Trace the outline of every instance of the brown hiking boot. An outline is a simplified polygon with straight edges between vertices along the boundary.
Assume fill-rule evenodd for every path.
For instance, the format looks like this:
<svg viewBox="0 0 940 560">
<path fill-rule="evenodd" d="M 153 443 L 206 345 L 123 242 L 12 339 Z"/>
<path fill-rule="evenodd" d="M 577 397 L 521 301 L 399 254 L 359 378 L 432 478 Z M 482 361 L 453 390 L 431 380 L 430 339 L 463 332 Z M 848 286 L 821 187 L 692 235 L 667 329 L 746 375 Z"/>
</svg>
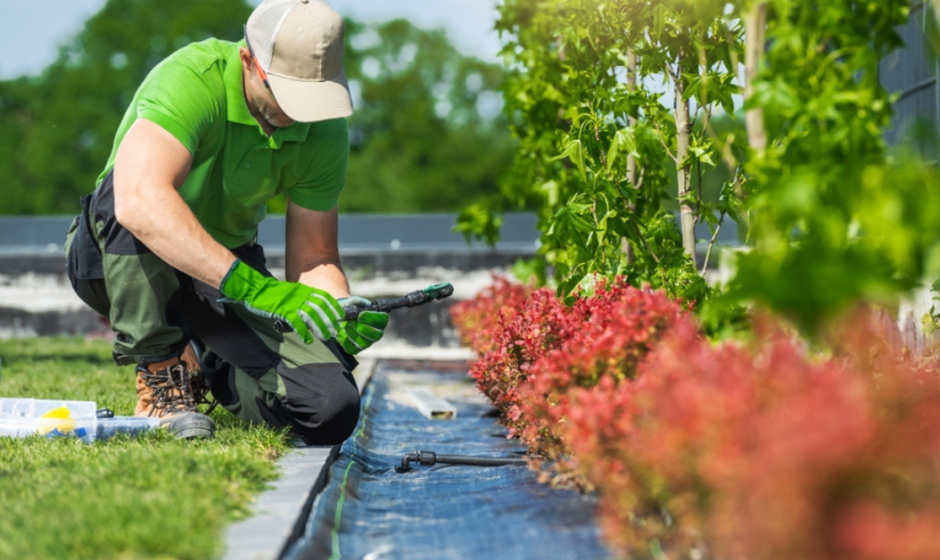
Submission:
<svg viewBox="0 0 940 560">
<path fill-rule="evenodd" d="M 193 346 L 187 345 L 180 359 L 184 365 L 192 383 L 193 397 L 197 407 L 204 404 L 209 406 L 205 413 L 207 416 L 215 409 L 218 403 L 214 398 L 210 398 L 210 389 L 206 378 L 201 369 L 201 365 Z"/>
<path fill-rule="evenodd" d="M 211 438 L 214 434 L 214 424 L 208 416 L 199 412 L 198 403 L 205 398 L 207 386 L 198 369 L 198 363 L 191 348 L 187 347 L 182 359 L 178 357 L 163 361 L 144 365 L 138 365 L 136 384 L 138 400 L 134 415 L 157 417 L 162 419 L 160 425 L 181 439 L 201 437 Z"/>
</svg>

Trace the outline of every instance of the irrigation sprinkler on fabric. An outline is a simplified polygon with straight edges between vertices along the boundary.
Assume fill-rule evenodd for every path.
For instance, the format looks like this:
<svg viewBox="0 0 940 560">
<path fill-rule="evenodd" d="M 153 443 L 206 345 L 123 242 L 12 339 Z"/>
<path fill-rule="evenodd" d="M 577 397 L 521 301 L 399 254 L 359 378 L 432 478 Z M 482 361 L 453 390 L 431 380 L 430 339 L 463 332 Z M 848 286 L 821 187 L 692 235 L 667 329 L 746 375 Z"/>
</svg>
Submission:
<svg viewBox="0 0 940 560">
<path fill-rule="evenodd" d="M 395 471 L 401 473 L 410 471 L 412 462 L 427 466 L 432 466 L 438 464 L 447 464 L 473 466 L 493 466 L 516 465 L 525 465 L 529 462 L 527 458 L 521 457 L 488 457 L 438 454 L 430 451 L 419 451 L 405 454 L 402 458 L 400 466 L 396 467 Z"/>
</svg>

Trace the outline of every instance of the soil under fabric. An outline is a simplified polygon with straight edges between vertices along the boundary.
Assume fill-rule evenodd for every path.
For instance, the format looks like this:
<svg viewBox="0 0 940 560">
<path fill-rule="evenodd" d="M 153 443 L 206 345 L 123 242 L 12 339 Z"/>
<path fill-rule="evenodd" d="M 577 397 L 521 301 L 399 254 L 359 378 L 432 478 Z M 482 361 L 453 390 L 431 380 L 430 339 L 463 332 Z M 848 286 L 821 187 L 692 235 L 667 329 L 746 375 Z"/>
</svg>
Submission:
<svg viewBox="0 0 940 560">
<path fill-rule="evenodd" d="M 595 518 L 596 499 L 590 495 L 551 488 L 536 481 L 536 474 L 521 464 L 492 467 L 449 465 L 424 466 L 414 463 L 408 472 L 396 472 L 404 454 L 422 450 L 445 454 L 490 457 L 519 457 L 523 450 L 516 441 L 506 440 L 506 430 L 495 423 L 490 407 L 463 371 L 405 371 L 393 362 L 380 362 L 363 397 L 363 411 L 355 434 L 344 443 L 337 459 L 329 468 L 329 482 L 314 503 L 304 536 L 287 551 L 286 559 L 406 559 L 410 560 L 539 559 L 606 559 L 612 556 L 602 543 Z M 428 420 L 410 402 L 410 390 L 419 387 L 429 388 L 435 395 L 447 399 L 458 410 L 455 420 Z"/>
</svg>

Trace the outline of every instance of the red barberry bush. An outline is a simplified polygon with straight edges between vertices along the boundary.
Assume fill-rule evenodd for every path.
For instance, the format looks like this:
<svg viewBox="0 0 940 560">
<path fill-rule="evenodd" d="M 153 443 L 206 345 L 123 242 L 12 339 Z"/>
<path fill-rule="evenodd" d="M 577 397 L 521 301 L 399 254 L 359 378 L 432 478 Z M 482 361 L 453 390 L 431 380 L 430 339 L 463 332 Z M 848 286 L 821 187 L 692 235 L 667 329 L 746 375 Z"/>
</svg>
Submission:
<svg viewBox="0 0 940 560">
<path fill-rule="evenodd" d="M 579 298 L 569 307 L 546 288 L 533 291 L 520 302 L 521 292 L 505 281 L 495 284 L 474 301 L 459 308 L 455 323 L 463 331 L 488 322 L 478 317 L 496 317 L 478 334 L 462 334 L 463 338 L 481 353 L 480 359 L 472 365 L 470 374 L 500 413 L 500 420 L 509 430 L 510 436 L 518 436 L 538 460 L 532 464 L 556 483 L 588 487 L 569 460 L 569 448 L 560 431 L 569 411 L 568 392 L 577 387 L 592 387 L 608 376 L 615 384 L 633 379 L 638 363 L 683 312 L 680 305 L 668 299 L 664 293 L 631 287 L 622 279 L 600 282 L 592 295 Z"/>
<path fill-rule="evenodd" d="M 664 292 L 634 288 L 621 279 L 611 283 L 601 282 L 591 296 L 578 299 L 559 320 L 566 321 L 566 336 L 532 364 L 527 383 L 520 388 L 520 413 L 529 420 L 519 434 L 530 450 L 550 462 L 562 461 L 571 453 L 562 429 L 571 411 L 570 394 L 575 388 L 589 388 L 608 378 L 614 386 L 631 382 L 636 375 L 637 366 L 664 334 L 684 313 L 681 306 L 667 297 Z"/>
<path fill-rule="evenodd" d="M 634 557 L 650 556 L 651 545 L 663 546 L 669 558 L 723 558 L 731 560 L 920 559 L 940 557 L 940 388 L 936 364 L 917 362 L 872 333 L 868 321 L 854 319 L 852 329 L 842 333 L 837 355 L 828 359 L 810 359 L 801 343 L 777 329 L 759 328 L 756 343 L 711 345 L 690 322 L 680 321 L 639 367 L 634 383 L 616 383 L 609 377 L 594 387 L 573 389 L 565 436 L 579 465 L 600 492 L 602 525 L 613 546 Z"/>
<path fill-rule="evenodd" d="M 527 383 L 532 364 L 571 335 L 572 329 L 576 327 L 568 318 L 566 306 L 547 287 L 532 292 L 513 313 L 500 313 L 493 334 L 493 347 L 471 366 L 470 374 L 476 381 L 478 386 L 500 413 L 500 421 L 509 429 L 511 438 L 527 430 L 529 418 L 522 413 L 522 389 Z"/>
</svg>

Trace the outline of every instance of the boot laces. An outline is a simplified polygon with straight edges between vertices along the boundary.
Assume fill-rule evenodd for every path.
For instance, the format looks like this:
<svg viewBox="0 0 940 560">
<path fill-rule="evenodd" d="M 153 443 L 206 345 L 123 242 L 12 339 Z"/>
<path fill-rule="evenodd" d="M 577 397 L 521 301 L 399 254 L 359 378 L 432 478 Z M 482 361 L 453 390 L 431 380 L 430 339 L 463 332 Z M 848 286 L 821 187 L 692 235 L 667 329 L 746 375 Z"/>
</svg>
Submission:
<svg viewBox="0 0 940 560">
<path fill-rule="evenodd" d="M 204 404 L 209 406 L 205 414 L 211 413 L 219 403 L 214 398 L 210 399 L 210 388 L 205 377 L 199 369 L 193 371 L 189 374 L 190 384 L 194 402 L 197 407 Z M 186 361 L 181 363 L 185 365 Z"/>
<path fill-rule="evenodd" d="M 141 372 L 142 379 L 145 384 L 153 393 L 150 416 L 158 415 L 163 416 L 158 412 L 163 410 L 165 414 L 173 414 L 179 412 L 198 412 L 196 396 L 194 389 L 193 376 L 186 369 L 184 363 L 179 363 L 154 372 L 146 371 Z M 205 399 L 205 392 L 201 397 Z"/>
</svg>

